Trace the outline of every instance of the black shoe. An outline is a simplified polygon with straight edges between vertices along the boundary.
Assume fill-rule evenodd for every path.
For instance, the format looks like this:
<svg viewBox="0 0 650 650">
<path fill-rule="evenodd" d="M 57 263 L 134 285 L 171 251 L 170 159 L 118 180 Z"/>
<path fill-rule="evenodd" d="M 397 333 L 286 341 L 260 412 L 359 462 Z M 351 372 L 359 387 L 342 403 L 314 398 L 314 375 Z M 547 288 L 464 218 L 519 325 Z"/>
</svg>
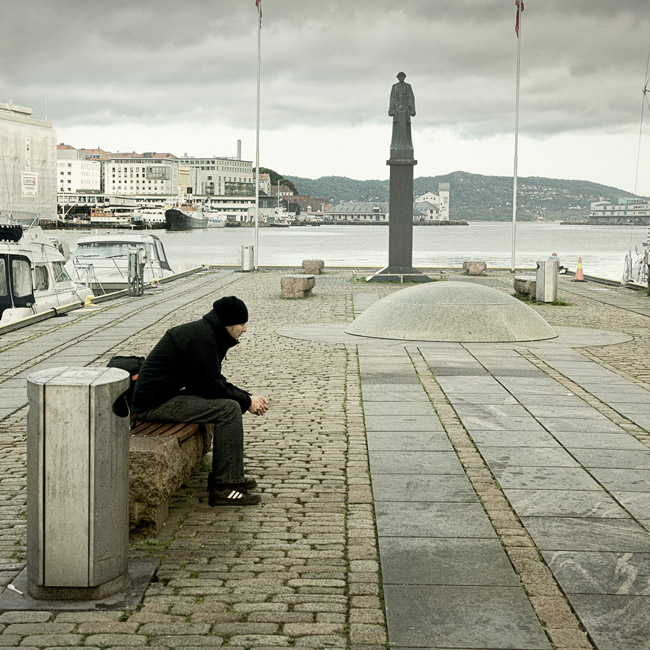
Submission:
<svg viewBox="0 0 650 650">
<path fill-rule="evenodd" d="M 259 504 L 261 500 L 260 495 L 256 495 L 250 494 L 245 491 L 240 490 L 233 486 L 231 487 L 227 486 L 223 487 L 220 489 L 211 489 L 209 492 L 209 504 L 211 507 L 220 506 L 246 506 Z"/>
</svg>

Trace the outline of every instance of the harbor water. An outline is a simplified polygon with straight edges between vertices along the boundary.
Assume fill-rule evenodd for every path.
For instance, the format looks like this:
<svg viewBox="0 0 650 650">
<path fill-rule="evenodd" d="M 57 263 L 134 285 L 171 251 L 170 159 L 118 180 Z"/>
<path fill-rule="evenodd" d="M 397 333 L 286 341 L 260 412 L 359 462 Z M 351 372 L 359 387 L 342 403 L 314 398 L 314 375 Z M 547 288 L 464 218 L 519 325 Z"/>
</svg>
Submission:
<svg viewBox="0 0 650 650">
<path fill-rule="evenodd" d="M 625 256 L 647 239 L 648 226 L 565 225 L 543 222 L 520 222 L 516 228 L 516 267 L 535 267 L 536 260 L 544 260 L 556 252 L 562 264 L 574 271 L 581 257 L 584 274 L 620 281 L 623 273 Z M 258 228 L 258 265 L 263 266 L 300 266 L 303 259 L 323 259 L 329 267 L 382 267 L 387 264 L 388 246 L 388 226 L 325 226 L 316 227 Z M 452 226 L 442 227 L 414 226 L 413 243 L 413 262 L 415 267 L 460 267 L 465 260 L 475 259 L 486 260 L 488 268 L 510 268 L 512 252 L 512 224 L 508 222 L 472 222 L 467 226 Z M 150 231 L 162 240 L 172 268 L 177 272 L 202 264 L 239 266 L 242 246 L 253 246 L 255 242 L 255 228 L 242 227 L 197 230 L 184 232 Z M 91 231 L 65 231 L 47 231 L 51 236 L 67 241 L 73 250 L 78 239 Z"/>
</svg>

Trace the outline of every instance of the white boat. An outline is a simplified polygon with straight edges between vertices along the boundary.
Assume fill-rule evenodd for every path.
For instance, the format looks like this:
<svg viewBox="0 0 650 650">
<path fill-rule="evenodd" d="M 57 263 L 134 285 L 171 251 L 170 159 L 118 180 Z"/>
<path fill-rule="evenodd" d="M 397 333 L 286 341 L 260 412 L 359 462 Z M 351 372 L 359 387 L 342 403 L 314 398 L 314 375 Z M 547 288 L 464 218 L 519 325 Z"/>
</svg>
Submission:
<svg viewBox="0 0 650 650">
<path fill-rule="evenodd" d="M 0 326 L 8 324 L 52 309 L 61 310 L 74 304 L 84 304 L 86 297 L 92 293 L 88 288 L 74 282 L 64 267 L 66 258 L 54 242 L 45 235 L 38 224 L 38 215 L 25 213 L 4 212 L 0 214 Z"/>
<path fill-rule="evenodd" d="M 274 215 L 267 218 L 268 225 L 272 227 L 279 227 L 286 228 L 290 227 L 293 216 L 288 213 L 284 208 L 280 207 L 276 207 L 274 211 Z"/>
<path fill-rule="evenodd" d="M 96 227 L 129 228 L 133 227 L 133 213 L 131 209 L 125 208 L 110 207 L 102 209 L 91 209 L 90 214 L 90 220 L 91 226 Z"/>
<path fill-rule="evenodd" d="M 144 228 L 149 229 L 166 228 L 165 207 L 148 207 L 146 208 L 139 208 L 133 211 L 133 219 L 135 224 L 141 223 Z"/>
<path fill-rule="evenodd" d="M 208 212 L 208 228 L 221 228 L 226 226 L 226 219 L 217 212 Z"/>
<path fill-rule="evenodd" d="M 106 292 L 128 288 L 129 282 L 128 266 L 130 249 L 137 248 L 142 249 L 144 254 L 144 285 L 150 284 L 154 281 L 173 274 L 160 239 L 155 235 L 139 232 L 130 233 L 100 234 L 81 237 L 77 242 L 77 247 L 73 252 L 67 266 L 73 279 L 83 283 L 95 290 Z"/>
</svg>

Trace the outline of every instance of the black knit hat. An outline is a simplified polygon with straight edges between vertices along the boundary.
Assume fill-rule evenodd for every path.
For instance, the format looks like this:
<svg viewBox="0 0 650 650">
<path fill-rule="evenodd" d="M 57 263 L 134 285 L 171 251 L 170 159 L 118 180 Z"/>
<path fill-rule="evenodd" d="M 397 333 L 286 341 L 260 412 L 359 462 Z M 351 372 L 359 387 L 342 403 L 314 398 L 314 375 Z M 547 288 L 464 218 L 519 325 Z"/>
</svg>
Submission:
<svg viewBox="0 0 650 650">
<path fill-rule="evenodd" d="M 225 326 L 229 326 L 233 325 L 246 323 L 248 320 L 248 311 L 245 303 L 241 300 L 234 296 L 227 296 L 219 299 L 213 303 L 213 309 L 219 318 L 220 322 Z"/>
</svg>

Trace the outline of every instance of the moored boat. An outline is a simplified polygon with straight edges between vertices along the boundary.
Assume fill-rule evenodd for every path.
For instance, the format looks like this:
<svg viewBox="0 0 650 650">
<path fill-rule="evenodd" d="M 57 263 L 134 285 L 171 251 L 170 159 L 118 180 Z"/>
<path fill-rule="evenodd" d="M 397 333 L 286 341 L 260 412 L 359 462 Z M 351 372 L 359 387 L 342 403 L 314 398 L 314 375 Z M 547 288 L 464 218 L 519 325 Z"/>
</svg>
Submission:
<svg viewBox="0 0 650 650">
<path fill-rule="evenodd" d="M 133 219 L 135 223 L 146 229 L 158 229 L 166 227 L 165 209 L 161 207 L 145 207 L 134 210 Z"/>
<path fill-rule="evenodd" d="M 181 231 L 206 228 L 208 225 L 208 215 L 201 210 L 192 205 L 182 205 L 175 208 L 170 208 L 165 211 L 166 230 Z"/>
<path fill-rule="evenodd" d="M 134 248 L 142 249 L 144 257 L 144 275 L 143 280 L 145 285 L 174 273 L 170 266 L 161 240 L 155 235 L 139 232 L 95 235 L 81 237 L 77 242 L 77 247 L 73 252 L 67 266 L 73 279 L 85 284 L 93 289 L 105 292 L 123 289 L 129 287 L 129 251 Z"/>
<path fill-rule="evenodd" d="M 226 219 L 218 214 L 220 213 L 213 212 L 209 212 L 208 215 L 208 228 L 221 228 L 226 226 Z"/>
<path fill-rule="evenodd" d="M 19 214 L 8 212 L 0 214 L 0 326 L 51 310 L 58 310 L 75 304 L 79 307 L 91 293 L 88 288 L 73 281 L 65 268 L 66 258 L 54 242 L 45 235 L 39 225 L 37 215 L 25 213 Z"/>
<path fill-rule="evenodd" d="M 293 216 L 289 214 L 286 210 L 280 207 L 276 207 L 273 216 L 270 216 L 267 220 L 268 225 L 271 227 L 275 227 L 286 228 L 290 227 Z"/>
</svg>

